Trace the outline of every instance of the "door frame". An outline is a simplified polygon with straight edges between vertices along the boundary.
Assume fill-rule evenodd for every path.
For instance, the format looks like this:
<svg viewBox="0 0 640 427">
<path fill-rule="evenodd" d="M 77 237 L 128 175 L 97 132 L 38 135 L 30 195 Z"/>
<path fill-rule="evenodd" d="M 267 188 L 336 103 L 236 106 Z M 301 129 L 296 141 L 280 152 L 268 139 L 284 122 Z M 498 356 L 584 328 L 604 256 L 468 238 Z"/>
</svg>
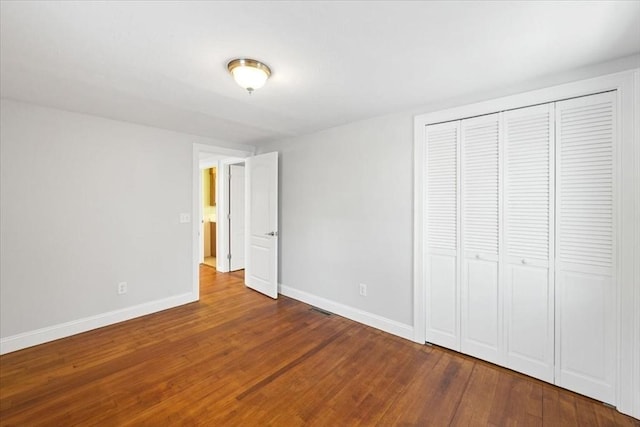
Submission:
<svg viewBox="0 0 640 427">
<path fill-rule="evenodd" d="M 227 216 L 224 222 L 224 227 L 221 229 L 224 234 L 225 244 L 224 248 L 231 250 L 231 236 L 232 234 L 230 217 L 231 211 L 231 166 L 236 165 L 242 165 L 243 170 L 243 174 L 246 178 L 245 158 L 241 160 L 237 159 L 230 159 L 221 166 L 226 179 L 223 182 L 224 187 L 227 192 L 225 195 L 226 208 L 224 212 Z M 233 252 L 232 254 L 232 258 L 225 257 L 224 259 L 226 271 L 231 271 L 231 259 L 233 259 Z M 243 194 L 243 203 L 246 203 L 246 194 Z M 242 218 L 242 221 L 245 222 L 246 212 L 245 210 L 245 214 Z M 245 248 L 245 243 L 244 239 L 242 244 L 244 252 Z M 245 239 L 246 237 L 246 226 L 245 228 Z M 242 189 L 246 192 L 246 188 Z M 244 261 L 243 265 L 242 269 L 244 269 Z"/>
<path fill-rule="evenodd" d="M 192 152 L 192 251 L 192 293 L 194 302 L 200 299 L 200 283 L 199 271 L 201 247 L 200 224 L 200 218 L 202 214 L 202 193 L 200 159 L 201 154 L 209 154 L 212 160 L 216 156 L 218 163 L 218 167 L 229 161 L 244 161 L 244 159 L 253 155 L 255 150 L 240 150 L 198 143 L 193 143 Z M 216 193 L 219 200 L 224 201 L 224 178 L 216 181 Z M 221 231 L 219 227 L 221 223 L 216 221 L 217 233 L 219 236 L 226 228 Z M 220 250 L 222 242 L 216 242 L 217 250 Z M 224 213 L 224 206 L 217 205 L 217 209 L 221 209 Z M 223 270 L 224 265 L 217 261 L 218 266 Z"/>
<path fill-rule="evenodd" d="M 221 272 L 230 272 L 230 263 L 227 256 L 229 249 L 229 223 L 225 217 L 229 214 L 230 207 L 229 202 L 229 166 L 232 164 L 244 163 L 247 156 L 243 157 L 229 157 L 219 160 L 218 165 L 218 175 L 216 193 L 218 197 L 217 212 L 219 217 L 225 220 L 217 222 L 217 236 L 216 249 L 218 254 L 222 255 L 216 258 L 217 270 Z"/>
<path fill-rule="evenodd" d="M 640 343 L 640 269 L 634 261 L 640 258 L 640 228 L 637 224 L 640 213 L 640 182 L 637 178 L 640 163 L 640 68 L 625 71 L 463 106 L 416 116 L 414 122 L 414 342 L 425 343 L 426 319 L 426 245 L 423 220 L 426 209 L 424 195 L 425 188 L 424 143 L 426 125 L 450 121 L 607 91 L 616 90 L 618 94 L 617 103 L 619 132 L 618 136 L 616 190 L 616 219 L 618 234 L 616 252 L 618 261 L 614 275 L 617 279 L 614 290 L 617 310 L 616 340 L 617 344 L 616 407 L 621 412 L 640 419 Z"/>
</svg>

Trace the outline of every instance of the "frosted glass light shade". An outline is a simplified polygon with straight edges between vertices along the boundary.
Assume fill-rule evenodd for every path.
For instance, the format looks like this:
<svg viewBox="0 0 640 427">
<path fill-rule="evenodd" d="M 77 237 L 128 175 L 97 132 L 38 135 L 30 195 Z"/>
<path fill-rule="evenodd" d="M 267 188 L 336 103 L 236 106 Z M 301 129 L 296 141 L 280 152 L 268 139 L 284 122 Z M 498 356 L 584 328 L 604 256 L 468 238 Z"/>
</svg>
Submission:
<svg viewBox="0 0 640 427">
<path fill-rule="evenodd" d="M 236 82 L 250 93 L 257 89 L 263 87 L 270 75 L 271 71 L 268 66 L 258 61 L 245 58 L 240 59 L 235 59 L 228 63 L 227 67 Z"/>
</svg>

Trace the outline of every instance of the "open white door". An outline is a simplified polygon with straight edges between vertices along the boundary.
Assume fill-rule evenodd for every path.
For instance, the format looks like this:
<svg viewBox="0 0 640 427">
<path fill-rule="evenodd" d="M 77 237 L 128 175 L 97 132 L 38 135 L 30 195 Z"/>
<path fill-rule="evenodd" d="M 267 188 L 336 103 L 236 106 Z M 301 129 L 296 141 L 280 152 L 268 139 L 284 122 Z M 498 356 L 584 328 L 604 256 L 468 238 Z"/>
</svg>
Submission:
<svg viewBox="0 0 640 427">
<path fill-rule="evenodd" d="M 230 265 L 230 271 L 236 271 L 245 268 L 245 173 L 245 169 L 244 165 L 233 164 L 229 166 L 229 237 L 230 257 L 229 261 Z"/>
<path fill-rule="evenodd" d="M 245 280 L 245 285 L 274 299 L 278 296 L 277 272 L 278 230 L 278 152 L 273 152 L 247 158 L 245 164 L 246 221 Z"/>
</svg>

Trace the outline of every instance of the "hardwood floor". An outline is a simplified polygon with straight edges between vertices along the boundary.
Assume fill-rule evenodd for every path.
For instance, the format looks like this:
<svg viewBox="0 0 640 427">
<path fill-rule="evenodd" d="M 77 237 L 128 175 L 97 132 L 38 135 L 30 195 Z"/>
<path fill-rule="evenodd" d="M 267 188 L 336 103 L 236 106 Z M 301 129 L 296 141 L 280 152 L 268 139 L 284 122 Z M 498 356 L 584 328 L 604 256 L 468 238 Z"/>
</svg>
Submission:
<svg viewBox="0 0 640 427">
<path fill-rule="evenodd" d="M 415 344 L 334 315 L 328 316 L 286 296 L 274 301 L 243 287 L 242 273 L 222 274 L 207 266 L 201 266 L 201 298 L 198 302 L 13 353 L 0 357 L 0 426 L 142 425 L 275 426 L 317 425 L 338 426 L 364 425 L 477 426 L 545 425 L 552 426 L 640 426 L 640 422 L 592 400 L 484 362 L 435 347 Z"/>
</svg>

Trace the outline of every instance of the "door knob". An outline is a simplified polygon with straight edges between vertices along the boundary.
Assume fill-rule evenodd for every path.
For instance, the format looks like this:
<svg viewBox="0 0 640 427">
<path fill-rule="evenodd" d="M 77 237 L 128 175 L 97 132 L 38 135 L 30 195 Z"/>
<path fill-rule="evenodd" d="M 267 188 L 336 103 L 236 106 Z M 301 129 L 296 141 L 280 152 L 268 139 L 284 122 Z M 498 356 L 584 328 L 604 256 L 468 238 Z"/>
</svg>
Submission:
<svg viewBox="0 0 640 427">
<path fill-rule="evenodd" d="M 278 232 L 277 231 L 273 231 L 271 232 L 265 233 L 265 235 L 272 236 L 278 236 Z"/>
</svg>

